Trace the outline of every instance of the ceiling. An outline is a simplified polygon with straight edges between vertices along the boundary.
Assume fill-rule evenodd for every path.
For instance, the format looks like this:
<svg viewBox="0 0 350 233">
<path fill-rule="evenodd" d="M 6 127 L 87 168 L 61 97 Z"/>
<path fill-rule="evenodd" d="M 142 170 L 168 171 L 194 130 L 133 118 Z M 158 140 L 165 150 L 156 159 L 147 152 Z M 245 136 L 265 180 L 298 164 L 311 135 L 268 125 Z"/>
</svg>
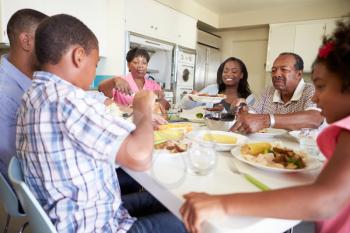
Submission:
<svg viewBox="0 0 350 233">
<path fill-rule="evenodd" d="M 316 6 L 322 3 L 329 3 L 344 2 L 349 0 L 192 0 L 219 15 L 223 14 L 227 14 L 240 12 L 260 10 L 266 8 L 268 8 L 292 6 L 296 4 L 301 5 L 314 5 Z"/>
</svg>

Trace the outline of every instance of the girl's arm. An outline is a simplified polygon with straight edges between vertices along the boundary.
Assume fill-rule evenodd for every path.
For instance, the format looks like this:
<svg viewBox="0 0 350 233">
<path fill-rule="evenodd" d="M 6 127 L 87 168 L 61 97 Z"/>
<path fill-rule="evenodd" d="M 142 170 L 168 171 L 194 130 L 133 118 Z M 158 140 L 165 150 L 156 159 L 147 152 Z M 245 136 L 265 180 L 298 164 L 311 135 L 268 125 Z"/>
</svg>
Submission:
<svg viewBox="0 0 350 233">
<path fill-rule="evenodd" d="M 350 201 L 350 132 L 342 130 L 339 135 L 337 145 L 334 154 L 317 179 L 313 184 L 263 192 L 249 193 L 244 193 L 212 196 L 204 194 L 192 193 L 184 196 L 186 200 L 181 209 L 181 213 L 184 219 L 184 223 L 188 229 L 197 232 L 200 228 L 200 223 L 209 217 L 221 215 L 235 215 L 246 216 L 269 217 L 291 219 L 318 220 L 333 216 L 341 210 L 344 206 L 349 205 Z"/>
</svg>

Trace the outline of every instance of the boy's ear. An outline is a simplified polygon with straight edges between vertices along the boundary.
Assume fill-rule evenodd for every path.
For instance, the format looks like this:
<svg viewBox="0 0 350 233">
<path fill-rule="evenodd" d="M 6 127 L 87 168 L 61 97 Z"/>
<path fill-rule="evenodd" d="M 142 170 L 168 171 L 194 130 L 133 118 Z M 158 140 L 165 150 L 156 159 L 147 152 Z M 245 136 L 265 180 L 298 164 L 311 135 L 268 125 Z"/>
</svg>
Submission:
<svg viewBox="0 0 350 233">
<path fill-rule="evenodd" d="M 80 67 L 85 56 L 85 52 L 84 48 L 80 47 L 77 47 L 73 49 L 72 58 L 74 65 L 78 68 Z"/>
</svg>

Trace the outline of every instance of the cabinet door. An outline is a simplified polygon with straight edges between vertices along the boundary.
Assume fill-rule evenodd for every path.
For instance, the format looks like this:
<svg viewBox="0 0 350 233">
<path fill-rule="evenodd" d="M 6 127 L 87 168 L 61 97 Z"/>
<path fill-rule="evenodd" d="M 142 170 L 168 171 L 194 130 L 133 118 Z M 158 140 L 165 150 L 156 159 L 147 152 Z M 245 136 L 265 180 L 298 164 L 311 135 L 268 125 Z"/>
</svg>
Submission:
<svg viewBox="0 0 350 233">
<path fill-rule="evenodd" d="M 126 3 L 126 26 L 127 30 L 136 33 L 176 44 L 178 44 L 187 48 L 195 49 L 196 43 L 196 20 L 161 4 L 153 0 L 128 0 Z"/>
<path fill-rule="evenodd" d="M 178 13 L 177 14 L 177 20 L 178 18 L 177 24 L 178 22 L 177 29 L 177 44 L 178 44 L 187 48 L 195 49 L 196 48 L 197 34 L 197 20 L 194 19 L 188 16 Z"/>
<path fill-rule="evenodd" d="M 283 25 L 270 25 L 267 53 L 266 71 L 271 71 L 272 66 L 274 61 L 279 54 L 283 52 L 293 52 L 294 50 L 295 27 L 295 25 L 290 24 L 287 24 Z"/>
<path fill-rule="evenodd" d="M 332 20 L 328 21 L 325 25 L 325 34 L 326 36 L 330 36 L 336 28 L 336 24 L 337 20 Z"/>
<path fill-rule="evenodd" d="M 127 30 L 161 40 L 176 43 L 176 35 L 177 31 L 176 29 L 177 17 L 175 11 L 156 2 L 152 0 L 127 0 L 126 3 L 126 26 Z"/>
<path fill-rule="evenodd" d="M 304 72 L 310 72 L 312 64 L 318 52 L 318 50 L 321 44 L 324 33 L 325 28 L 325 24 L 322 22 L 318 23 L 306 24 L 296 25 L 294 52 L 301 56 L 304 61 Z"/>
</svg>

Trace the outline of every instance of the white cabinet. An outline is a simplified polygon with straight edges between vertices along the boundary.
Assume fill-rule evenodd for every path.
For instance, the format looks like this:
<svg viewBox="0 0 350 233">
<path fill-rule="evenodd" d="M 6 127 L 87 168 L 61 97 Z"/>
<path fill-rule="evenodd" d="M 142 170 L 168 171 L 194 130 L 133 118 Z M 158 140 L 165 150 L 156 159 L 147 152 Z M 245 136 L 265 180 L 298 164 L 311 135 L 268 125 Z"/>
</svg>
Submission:
<svg viewBox="0 0 350 233">
<path fill-rule="evenodd" d="M 322 39 L 324 35 L 325 31 L 325 23 L 313 23 L 311 24 L 306 24 L 296 25 L 296 29 L 294 47 L 294 52 L 302 57 L 304 61 L 304 72 L 310 72 L 312 64 L 316 57 L 320 46 L 322 43 Z"/>
<path fill-rule="evenodd" d="M 1 9 L 0 17 L 1 15 L 1 29 L 2 31 L 1 42 L 9 42 L 6 33 L 6 27 L 9 19 L 13 13 L 20 9 L 25 8 L 30 8 L 38 10 L 46 14 L 50 15 L 63 13 L 72 15 L 78 18 L 83 22 L 94 32 L 97 37 L 99 41 L 100 49 L 100 55 L 104 56 L 107 50 L 107 46 L 104 39 L 108 37 L 107 33 L 108 31 L 107 24 L 108 18 L 106 14 L 109 5 L 109 0 L 73 0 L 75 1 L 67 0 L 62 0 L 58 1 L 54 0 L 0 0 Z"/>
<path fill-rule="evenodd" d="M 290 25 L 286 24 L 287 25 L 270 25 L 267 54 L 266 70 L 271 71 L 272 66 L 275 59 L 281 52 L 293 52 L 294 50 L 295 27 L 294 25 Z"/>
<path fill-rule="evenodd" d="M 128 0 L 126 3 L 126 29 L 129 31 L 176 44 L 189 48 L 195 49 L 196 41 L 196 20 L 190 17 L 178 12 L 155 1 L 151 0 Z"/>
<path fill-rule="evenodd" d="M 280 53 L 285 52 L 293 52 L 299 55 L 303 58 L 304 62 L 304 72 L 311 72 L 311 66 L 313 62 L 316 57 L 319 48 L 322 43 L 323 36 L 330 33 L 334 30 L 335 26 L 336 19 L 331 19 L 329 20 L 321 20 L 298 22 L 294 23 L 278 24 L 274 24 L 270 25 L 267 56 L 266 67 L 266 71 L 271 71 L 272 66 L 275 59 Z"/>
</svg>

